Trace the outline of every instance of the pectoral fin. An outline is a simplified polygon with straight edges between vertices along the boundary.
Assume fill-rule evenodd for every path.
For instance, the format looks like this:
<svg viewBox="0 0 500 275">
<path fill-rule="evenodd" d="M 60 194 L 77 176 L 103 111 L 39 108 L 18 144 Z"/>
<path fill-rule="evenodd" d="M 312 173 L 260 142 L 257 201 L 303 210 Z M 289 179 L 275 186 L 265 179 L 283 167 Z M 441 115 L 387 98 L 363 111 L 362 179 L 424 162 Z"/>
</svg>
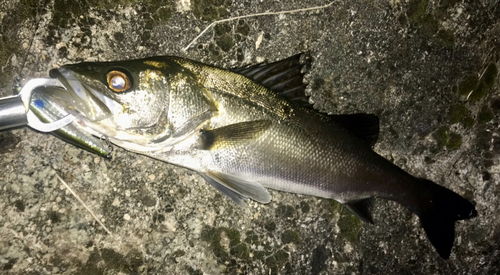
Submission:
<svg viewBox="0 0 500 275">
<path fill-rule="evenodd" d="M 373 204 L 373 198 L 368 198 L 366 199 L 365 199 L 354 201 L 349 202 L 344 204 L 345 207 L 357 217 L 363 221 L 369 223 L 373 224 L 373 221 L 370 212 L 371 208 Z"/>
<path fill-rule="evenodd" d="M 246 198 L 250 198 L 258 202 L 263 203 L 270 203 L 271 197 L 267 190 L 261 185 L 258 183 L 245 180 L 230 175 L 224 174 L 218 172 L 208 171 L 202 176 L 212 185 L 218 190 L 223 193 L 227 196 L 237 204 L 241 206 L 245 205 L 244 201 Z"/>
<path fill-rule="evenodd" d="M 267 120 L 257 120 L 255 121 L 243 122 L 230 125 L 211 130 L 203 130 L 201 133 L 202 143 L 199 149 L 206 150 L 215 150 L 230 146 L 235 146 L 248 141 L 258 138 L 271 126 L 271 122 Z"/>
</svg>

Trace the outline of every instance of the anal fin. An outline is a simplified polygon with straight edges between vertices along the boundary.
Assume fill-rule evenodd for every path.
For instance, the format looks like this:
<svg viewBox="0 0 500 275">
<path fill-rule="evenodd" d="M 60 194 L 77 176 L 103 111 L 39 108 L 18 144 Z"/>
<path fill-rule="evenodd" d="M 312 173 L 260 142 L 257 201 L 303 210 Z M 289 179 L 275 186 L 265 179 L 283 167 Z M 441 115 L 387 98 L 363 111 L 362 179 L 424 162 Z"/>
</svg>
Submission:
<svg viewBox="0 0 500 275">
<path fill-rule="evenodd" d="M 369 198 L 365 199 L 353 201 L 343 204 L 347 209 L 357 217 L 363 221 L 369 223 L 373 224 L 373 221 L 370 212 L 371 208 L 373 204 L 373 198 Z"/>
</svg>

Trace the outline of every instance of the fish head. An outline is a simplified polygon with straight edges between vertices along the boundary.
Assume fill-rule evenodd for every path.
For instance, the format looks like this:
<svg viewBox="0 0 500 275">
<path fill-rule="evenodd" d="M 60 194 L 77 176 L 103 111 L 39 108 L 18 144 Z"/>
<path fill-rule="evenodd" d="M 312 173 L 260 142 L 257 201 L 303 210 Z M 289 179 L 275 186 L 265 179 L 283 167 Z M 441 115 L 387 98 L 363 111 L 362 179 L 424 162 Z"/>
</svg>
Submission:
<svg viewBox="0 0 500 275">
<path fill-rule="evenodd" d="M 165 61 L 152 59 L 142 59 L 112 62 L 88 62 L 66 65 L 50 71 L 50 76 L 58 78 L 68 91 L 52 93 L 53 101 L 61 105 L 70 113 L 77 117 L 79 121 L 90 129 L 91 134 L 105 136 L 117 140 L 144 143 L 152 139 L 157 139 L 162 136 L 168 138 L 170 127 L 168 120 L 169 96 L 170 84 L 168 78 L 174 64 L 169 64 Z"/>
</svg>

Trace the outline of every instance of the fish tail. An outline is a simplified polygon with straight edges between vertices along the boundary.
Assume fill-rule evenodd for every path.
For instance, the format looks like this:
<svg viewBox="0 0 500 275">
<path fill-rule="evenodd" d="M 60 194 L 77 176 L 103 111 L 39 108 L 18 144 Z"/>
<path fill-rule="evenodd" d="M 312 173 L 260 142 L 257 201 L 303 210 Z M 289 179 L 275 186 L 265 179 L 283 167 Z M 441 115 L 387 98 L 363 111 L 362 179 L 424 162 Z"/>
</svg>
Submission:
<svg viewBox="0 0 500 275">
<path fill-rule="evenodd" d="M 425 190 L 423 201 L 418 209 L 412 209 L 415 214 L 419 216 L 421 224 L 425 231 L 428 238 L 440 256 L 445 259 L 449 258 L 453 244 L 455 230 L 454 225 L 455 221 L 473 218 L 478 215 L 474 205 L 466 199 L 454 192 L 431 181 L 419 178 L 421 190 Z"/>
</svg>

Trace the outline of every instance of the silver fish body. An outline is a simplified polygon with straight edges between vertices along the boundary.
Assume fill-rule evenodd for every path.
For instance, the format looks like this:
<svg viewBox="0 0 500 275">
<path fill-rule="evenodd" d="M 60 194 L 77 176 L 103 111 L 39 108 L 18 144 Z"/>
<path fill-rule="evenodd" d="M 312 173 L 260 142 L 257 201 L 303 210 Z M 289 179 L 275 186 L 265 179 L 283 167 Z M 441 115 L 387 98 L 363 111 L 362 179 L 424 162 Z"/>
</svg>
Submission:
<svg viewBox="0 0 500 275">
<path fill-rule="evenodd" d="M 79 120 L 89 134 L 106 136 L 115 144 L 129 150 L 197 171 L 211 184 L 238 204 L 244 204 L 245 199 L 249 198 L 266 204 L 272 199 L 266 188 L 333 199 L 343 204 L 363 221 L 372 222 L 369 212 L 371 198 L 375 197 L 392 200 L 406 206 L 419 217 L 430 240 L 443 258 L 449 258 L 454 239 L 454 221 L 474 217 L 476 212 L 472 204 L 457 194 L 430 181 L 413 177 L 371 150 L 370 139 L 373 131 L 355 133 L 366 124 L 373 124 L 372 116 L 358 115 L 337 119 L 300 106 L 291 95 L 302 83 L 282 88 L 302 76 L 296 63 L 286 65 L 257 66 L 235 72 L 176 57 L 153 57 L 139 60 L 66 65 L 50 74 L 64 82 L 71 94 L 55 94 L 51 97 Z"/>
</svg>

